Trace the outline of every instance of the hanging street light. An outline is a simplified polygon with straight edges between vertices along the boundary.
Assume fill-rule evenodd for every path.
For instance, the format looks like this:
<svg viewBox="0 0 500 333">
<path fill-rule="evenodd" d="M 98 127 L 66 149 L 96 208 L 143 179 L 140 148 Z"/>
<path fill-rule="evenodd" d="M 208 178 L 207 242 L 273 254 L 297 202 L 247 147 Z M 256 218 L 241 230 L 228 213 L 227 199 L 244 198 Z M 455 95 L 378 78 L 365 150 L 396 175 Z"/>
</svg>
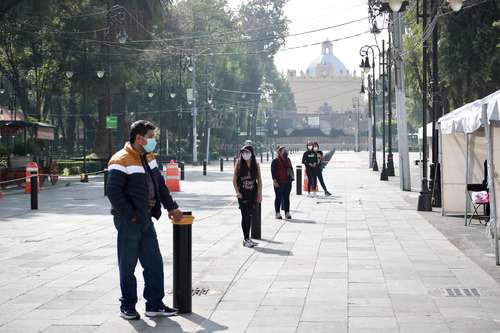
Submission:
<svg viewBox="0 0 500 333">
<path fill-rule="evenodd" d="M 368 74 L 369 73 L 371 68 L 368 56 L 366 56 L 364 63 L 364 67 L 363 69 L 365 74 Z"/>
<path fill-rule="evenodd" d="M 170 94 L 169 95 L 171 99 L 175 98 L 176 97 L 176 93 L 173 85 L 172 85 L 170 90 Z"/>
<path fill-rule="evenodd" d="M 117 39 L 120 44 L 122 44 L 126 43 L 128 39 L 128 35 L 124 27 L 122 27 L 116 36 Z"/>
<path fill-rule="evenodd" d="M 74 73 L 72 70 L 69 70 L 65 71 L 65 76 L 69 79 L 71 79 L 73 77 Z"/>
<path fill-rule="evenodd" d="M 447 1 L 450 7 L 454 12 L 458 12 L 462 8 L 463 2 L 463 0 L 449 0 Z"/>
<path fill-rule="evenodd" d="M 399 12 L 403 3 L 403 1 L 401 0 L 389 0 L 389 5 L 392 11 L 395 12 Z"/>
<path fill-rule="evenodd" d="M 101 69 L 99 70 L 98 71 L 97 69 L 96 74 L 99 79 L 102 79 L 104 77 L 105 73 L 105 71 Z"/>
<path fill-rule="evenodd" d="M 194 68 L 193 64 L 192 59 L 191 57 L 187 57 L 188 63 L 187 68 L 189 72 L 193 72 Z"/>
</svg>

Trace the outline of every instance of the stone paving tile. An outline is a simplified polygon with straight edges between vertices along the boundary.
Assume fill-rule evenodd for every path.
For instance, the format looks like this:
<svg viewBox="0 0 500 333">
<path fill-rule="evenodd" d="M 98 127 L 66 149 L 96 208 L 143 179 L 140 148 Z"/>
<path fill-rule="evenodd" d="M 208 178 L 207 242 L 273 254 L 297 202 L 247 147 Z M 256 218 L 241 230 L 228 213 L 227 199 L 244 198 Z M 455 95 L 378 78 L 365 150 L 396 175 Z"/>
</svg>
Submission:
<svg viewBox="0 0 500 333">
<path fill-rule="evenodd" d="M 3 232 L 0 236 L 0 266 L 9 273 L 0 272 L 0 332 L 37 332 L 44 329 L 48 332 L 141 332 L 350 332 L 425 332 L 498 332 L 500 290 L 494 280 L 451 243 L 407 202 L 406 195 L 393 189 L 392 184 L 378 182 L 378 177 L 365 169 L 365 154 L 337 153 L 334 158 L 340 163 L 325 169 L 325 176 L 337 197 L 330 199 L 292 198 L 292 210 L 295 220 L 287 222 L 273 220 L 272 187 L 265 187 L 263 209 L 263 239 L 255 250 L 242 248 L 238 212 L 235 206 L 225 209 L 218 217 L 195 225 L 193 229 L 193 285 L 215 289 L 213 296 L 193 297 L 194 315 L 157 320 L 144 319 L 131 323 L 118 318 L 118 278 L 115 249 L 115 232 L 109 218 L 107 202 L 102 196 L 102 182 L 84 186 L 79 183 L 50 193 L 62 203 L 45 210 L 51 204 L 47 196 L 41 196 L 41 211 L 33 213 L 25 210 L 23 218 L 2 219 Z M 175 194 L 182 207 L 194 210 L 197 217 L 208 215 L 234 198 L 230 185 L 231 171 L 212 173 L 209 182 L 198 170 L 187 168 L 187 179 L 196 180 L 183 183 L 183 192 Z M 171 289 L 171 226 L 161 221 L 156 224 L 164 259 L 167 289 Z M 480 288 L 481 298 L 452 298 L 443 296 L 440 289 L 445 287 Z M 94 208 L 91 214 L 74 199 L 79 196 Z M 210 186 L 214 193 L 199 195 L 202 186 Z M 140 295 L 143 283 L 140 267 L 137 272 Z M 144 312 L 143 300 L 140 296 L 138 311 Z M 13 212 L 7 213 L 0 207 L 0 219 Z M 171 305 L 171 294 L 164 299 Z"/>
</svg>

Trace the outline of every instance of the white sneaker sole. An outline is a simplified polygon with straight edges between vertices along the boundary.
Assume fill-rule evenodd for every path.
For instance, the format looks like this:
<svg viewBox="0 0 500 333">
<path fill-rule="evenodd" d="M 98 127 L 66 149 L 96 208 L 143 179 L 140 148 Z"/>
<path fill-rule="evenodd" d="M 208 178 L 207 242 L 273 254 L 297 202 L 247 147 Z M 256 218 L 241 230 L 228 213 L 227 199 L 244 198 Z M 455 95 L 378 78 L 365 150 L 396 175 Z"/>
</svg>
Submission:
<svg viewBox="0 0 500 333">
<path fill-rule="evenodd" d="M 150 317 L 170 317 L 175 316 L 179 313 L 175 312 L 171 313 L 159 312 L 154 312 L 146 311 L 145 314 L 145 316 Z"/>
</svg>

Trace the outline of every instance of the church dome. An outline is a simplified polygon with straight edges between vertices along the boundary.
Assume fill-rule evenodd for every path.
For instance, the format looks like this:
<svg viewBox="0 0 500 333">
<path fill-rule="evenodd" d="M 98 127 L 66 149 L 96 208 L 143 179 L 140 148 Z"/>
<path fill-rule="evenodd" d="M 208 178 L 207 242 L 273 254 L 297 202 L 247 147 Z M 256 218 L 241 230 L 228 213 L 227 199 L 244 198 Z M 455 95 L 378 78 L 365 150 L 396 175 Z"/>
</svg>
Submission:
<svg viewBox="0 0 500 333">
<path fill-rule="evenodd" d="M 342 76 L 350 74 L 346 67 L 333 53 L 333 46 L 330 41 L 326 41 L 322 43 L 322 51 L 321 55 L 316 58 L 308 67 L 306 72 L 306 76 L 313 77 L 324 77 L 329 76 L 333 73 L 333 76 Z"/>
</svg>

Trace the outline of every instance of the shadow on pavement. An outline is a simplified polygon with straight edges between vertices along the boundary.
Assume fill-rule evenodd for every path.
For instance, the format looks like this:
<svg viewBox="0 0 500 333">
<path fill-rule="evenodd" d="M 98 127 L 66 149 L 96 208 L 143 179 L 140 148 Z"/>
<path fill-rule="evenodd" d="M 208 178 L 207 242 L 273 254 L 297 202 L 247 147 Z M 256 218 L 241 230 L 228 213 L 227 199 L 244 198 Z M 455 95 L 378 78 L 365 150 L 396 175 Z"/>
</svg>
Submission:
<svg viewBox="0 0 500 333">
<path fill-rule="evenodd" d="M 293 256 L 293 252 L 288 250 L 284 250 L 269 248 L 254 247 L 253 249 L 257 252 L 267 254 L 271 254 L 281 256 Z"/>
<path fill-rule="evenodd" d="M 262 238 L 258 240 L 272 244 L 282 244 L 284 243 L 272 240 Z"/>
<path fill-rule="evenodd" d="M 287 220 L 288 223 L 296 223 L 311 224 L 315 224 L 318 222 L 311 220 L 294 219 L 290 219 L 292 220 Z"/>
<path fill-rule="evenodd" d="M 194 332 L 192 329 L 184 330 L 179 323 L 168 317 L 158 317 L 150 319 L 156 324 L 154 327 L 149 325 L 142 319 L 135 321 L 127 321 L 134 328 L 136 332 L 158 332 L 181 333 Z M 217 323 L 195 313 L 189 313 L 191 314 L 180 315 L 180 317 L 188 320 L 197 325 L 201 326 L 194 331 L 196 332 L 203 333 L 209 333 L 227 330 L 228 327 Z"/>
</svg>

